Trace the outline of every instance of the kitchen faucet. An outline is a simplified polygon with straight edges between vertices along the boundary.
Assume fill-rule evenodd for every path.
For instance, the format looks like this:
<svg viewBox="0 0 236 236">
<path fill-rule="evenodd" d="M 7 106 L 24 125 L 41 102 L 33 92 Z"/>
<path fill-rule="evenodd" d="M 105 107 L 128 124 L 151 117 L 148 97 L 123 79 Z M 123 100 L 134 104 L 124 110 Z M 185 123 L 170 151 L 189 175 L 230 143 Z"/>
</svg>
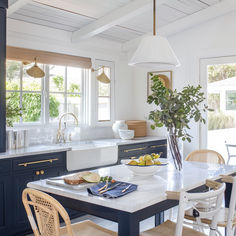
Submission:
<svg viewBox="0 0 236 236">
<path fill-rule="evenodd" d="M 63 141 L 65 144 L 66 140 L 64 130 L 62 130 L 61 124 L 62 120 L 65 116 L 70 115 L 74 117 L 75 123 L 78 127 L 79 122 L 78 119 L 74 113 L 65 113 L 62 115 L 61 116 L 59 120 L 59 126 L 57 132 L 56 144 L 57 143 L 61 143 Z"/>
</svg>

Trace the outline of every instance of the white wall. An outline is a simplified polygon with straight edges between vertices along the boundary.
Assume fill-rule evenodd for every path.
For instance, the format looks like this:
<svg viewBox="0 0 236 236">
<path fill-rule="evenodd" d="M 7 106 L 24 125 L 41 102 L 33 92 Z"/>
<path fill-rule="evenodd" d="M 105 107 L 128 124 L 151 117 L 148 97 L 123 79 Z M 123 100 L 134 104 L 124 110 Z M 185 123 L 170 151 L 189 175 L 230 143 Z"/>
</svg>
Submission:
<svg viewBox="0 0 236 236">
<path fill-rule="evenodd" d="M 195 85 L 199 84 L 199 62 L 201 58 L 218 57 L 236 55 L 236 28 L 233 26 L 236 21 L 236 13 L 235 11 L 228 14 L 205 23 L 179 33 L 168 37 L 171 44 L 181 63 L 181 67 L 175 69 L 173 73 L 173 88 L 180 89 L 187 84 L 191 84 Z M 139 69 L 134 69 L 134 89 L 135 87 L 134 97 L 135 117 L 138 119 L 142 119 L 147 118 L 149 111 L 153 108 L 146 104 L 146 94 L 147 88 L 146 84 L 147 76 L 147 70 Z M 184 155 L 195 149 L 199 148 L 199 126 L 192 122 L 191 127 L 191 135 L 194 137 L 191 144 L 185 143 L 184 146 Z M 166 133 L 163 129 L 158 129 L 154 132 L 161 135 Z"/>
</svg>

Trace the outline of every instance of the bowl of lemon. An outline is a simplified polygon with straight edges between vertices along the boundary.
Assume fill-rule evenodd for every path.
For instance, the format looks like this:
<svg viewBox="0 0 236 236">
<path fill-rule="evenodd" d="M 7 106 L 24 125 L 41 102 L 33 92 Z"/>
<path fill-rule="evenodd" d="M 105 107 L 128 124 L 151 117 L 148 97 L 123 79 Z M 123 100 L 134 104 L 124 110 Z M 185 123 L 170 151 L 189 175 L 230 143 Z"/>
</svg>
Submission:
<svg viewBox="0 0 236 236">
<path fill-rule="evenodd" d="M 150 154 L 152 155 L 147 154 L 139 157 L 138 159 L 126 160 L 123 161 L 123 165 L 124 163 L 128 168 L 130 170 L 134 173 L 132 174 L 143 176 L 148 176 L 156 174 L 157 172 L 162 170 L 168 163 L 166 158 L 160 158 L 160 155 L 155 153 Z"/>
</svg>

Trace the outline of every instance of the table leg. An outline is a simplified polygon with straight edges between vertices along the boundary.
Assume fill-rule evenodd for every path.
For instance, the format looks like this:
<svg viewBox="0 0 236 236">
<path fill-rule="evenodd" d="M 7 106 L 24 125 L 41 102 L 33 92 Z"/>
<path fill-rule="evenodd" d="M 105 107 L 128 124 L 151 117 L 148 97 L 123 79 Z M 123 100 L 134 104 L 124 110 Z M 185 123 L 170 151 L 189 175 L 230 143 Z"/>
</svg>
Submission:
<svg viewBox="0 0 236 236">
<path fill-rule="evenodd" d="M 155 216 L 155 226 L 157 226 L 163 223 L 164 221 L 164 210 L 163 212 L 157 213 Z"/>
<path fill-rule="evenodd" d="M 229 205 L 231 196 L 232 188 L 232 184 L 230 183 L 226 183 L 225 198 L 225 207 L 228 208 L 229 208 Z M 227 236 L 226 229 L 225 227 L 225 236 Z"/>
<path fill-rule="evenodd" d="M 139 222 L 132 214 L 126 213 L 120 213 L 119 217 L 118 226 L 118 236 L 139 236 Z"/>
</svg>

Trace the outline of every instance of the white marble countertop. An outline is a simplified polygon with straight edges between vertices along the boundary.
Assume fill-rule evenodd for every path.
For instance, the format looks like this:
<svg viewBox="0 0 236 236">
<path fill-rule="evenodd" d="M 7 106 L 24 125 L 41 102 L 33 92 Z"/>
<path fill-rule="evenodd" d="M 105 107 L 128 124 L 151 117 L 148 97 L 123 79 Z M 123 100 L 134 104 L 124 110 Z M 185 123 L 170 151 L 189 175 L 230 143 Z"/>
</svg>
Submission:
<svg viewBox="0 0 236 236">
<path fill-rule="evenodd" d="M 33 155 L 49 153 L 53 153 L 57 152 L 68 151 L 72 149 L 69 147 L 56 146 L 42 145 L 39 145 L 35 146 L 29 146 L 31 147 L 16 149 L 6 151 L 8 152 L 0 153 L 0 160 L 3 159 L 12 158 L 16 157 Z"/>
<path fill-rule="evenodd" d="M 101 176 L 111 176 L 117 180 L 133 183 L 138 185 L 138 190 L 120 198 L 116 199 L 107 199 L 100 197 L 88 195 L 86 188 L 78 190 L 74 190 L 63 187 L 56 186 L 48 184 L 46 180 L 42 180 L 28 183 L 28 187 L 34 188 L 43 191 L 63 196 L 70 198 L 92 203 L 103 206 L 129 212 L 134 212 L 167 199 L 166 198 L 165 190 L 174 191 L 189 190 L 204 184 L 206 179 L 217 179 L 222 174 L 231 174 L 236 172 L 236 166 L 223 165 L 191 162 L 184 162 L 184 166 L 181 172 L 176 171 L 174 167 L 170 164 L 162 168 L 164 169 L 156 174 L 156 175 L 148 177 L 134 176 L 131 171 L 129 171 L 127 167 L 123 165 L 109 167 L 96 170 Z"/>
<path fill-rule="evenodd" d="M 34 155 L 41 154 L 57 152 L 64 151 L 79 150 L 83 150 L 96 148 L 100 147 L 107 147 L 117 145 L 122 145 L 139 143 L 166 139 L 165 137 L 150 136 L 146 136 L 148 137 L 135 138 L 131 140 L 113 139 L 107 139 L 87 140 L 62 144 L 54 144 L 42 145 L 30 146 L 26 148 L 23 148 L 10 150 L 6 151 L 8 152 L 0 153 L 0 161 L 1 159 L 12 158 L 22 156 Z"/>
</svg>

